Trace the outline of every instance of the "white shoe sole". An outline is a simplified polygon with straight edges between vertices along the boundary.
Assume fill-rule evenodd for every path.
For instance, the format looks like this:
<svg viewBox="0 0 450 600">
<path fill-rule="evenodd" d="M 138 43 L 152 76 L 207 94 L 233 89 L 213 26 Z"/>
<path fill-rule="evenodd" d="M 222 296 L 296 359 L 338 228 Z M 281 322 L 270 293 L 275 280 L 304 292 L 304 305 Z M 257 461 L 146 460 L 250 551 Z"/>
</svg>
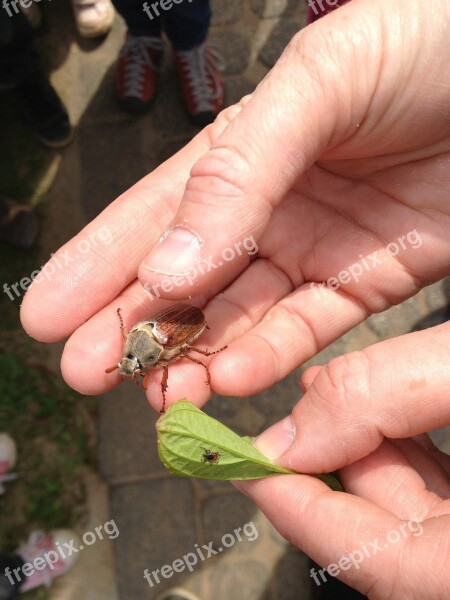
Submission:
<svg viewBox="0 0 450 600">
<path fill-rule="evenodd" d="M 114 20 L 115 13 L 112 5 L 111 8 L 105 15 L 102 21 L 98 21 L 95 25 L 88 26 L 81 23 L 75 18 L 78 33 L 84 38 L 94 38 L 102 36 L 108 33 L 112 27 Z"/>
</svg>

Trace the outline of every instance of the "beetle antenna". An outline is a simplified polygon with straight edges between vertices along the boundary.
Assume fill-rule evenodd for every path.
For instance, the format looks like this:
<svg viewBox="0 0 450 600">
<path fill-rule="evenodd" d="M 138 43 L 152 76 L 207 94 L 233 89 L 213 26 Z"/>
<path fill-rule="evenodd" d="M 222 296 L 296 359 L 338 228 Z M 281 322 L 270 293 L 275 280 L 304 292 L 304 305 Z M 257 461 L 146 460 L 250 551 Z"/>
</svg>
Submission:
<svg viewBox="0 0 450 600">
<path fill-rule="evenodd" d="M 111 373 L 117 369 L 118 369 L 118 365 L 115 365 L 105 370 L 105 373 Z"/>
<path fill-rule="evenodd" d="M 126 341 L 126 336 L 124 324 L 123 319 L 121 313 L 121 308 L 118 308 L 117 311 L 118 316 L 120 321 L 120 325 L 123 339 Z"/>
</svg>

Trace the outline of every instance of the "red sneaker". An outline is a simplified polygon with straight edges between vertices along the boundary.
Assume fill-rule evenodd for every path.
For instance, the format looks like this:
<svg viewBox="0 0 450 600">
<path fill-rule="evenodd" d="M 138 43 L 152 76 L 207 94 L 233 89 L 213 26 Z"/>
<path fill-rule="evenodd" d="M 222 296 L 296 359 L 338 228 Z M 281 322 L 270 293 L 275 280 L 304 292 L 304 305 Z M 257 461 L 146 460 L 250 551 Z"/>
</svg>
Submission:
<svg viewBox="0 0 450 600">
<path fill-rule="evenodd" d="M 174 50 L 176 65 L 180 79 L 185 107 L 189 115 L 198 126 L 203 127 L 214 121 L 224 105 L 224 87 L 220 72 L 225 68 L 224 60 L 217 50 L 205 42 L 199 46 L 187 51 Z"/>
<path fill-rule="evenodd" d="M 116 73 L 116 95 L 123 109 L 133 114 L 141 114 L 148 109 L 155 95 L 156 73 L 157 65 L 162 54 L 163 46 L 161 38 L 157 37 L 136 37 L 128 34 L 127 39 L 120 52 Z"/>
</svg>

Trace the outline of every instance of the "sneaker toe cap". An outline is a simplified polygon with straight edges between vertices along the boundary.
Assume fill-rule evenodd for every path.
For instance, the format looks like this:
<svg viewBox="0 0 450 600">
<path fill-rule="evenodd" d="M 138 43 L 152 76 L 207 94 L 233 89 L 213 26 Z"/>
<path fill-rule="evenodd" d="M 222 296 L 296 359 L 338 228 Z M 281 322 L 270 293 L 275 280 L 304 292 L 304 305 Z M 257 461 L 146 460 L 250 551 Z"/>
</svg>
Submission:
<svg viewBox="0 0 450 600">
<path fill-rule="evenodd" d="M 144 114 L 149 108 L 151 102 L 145 102 L 136 97 L 130 96 L 118 99 L 122 108 L 127 112 L 131 114 L 136 115 Z"/>
<path fill-rule="evenodd" d="M 203 111 L 191 116 L 192 117 L 195 124 L 202 128 L 205 127 L 210 124 L 213 123 L 217 116 L 214 112 L 210 111 Z"/>
</svg>

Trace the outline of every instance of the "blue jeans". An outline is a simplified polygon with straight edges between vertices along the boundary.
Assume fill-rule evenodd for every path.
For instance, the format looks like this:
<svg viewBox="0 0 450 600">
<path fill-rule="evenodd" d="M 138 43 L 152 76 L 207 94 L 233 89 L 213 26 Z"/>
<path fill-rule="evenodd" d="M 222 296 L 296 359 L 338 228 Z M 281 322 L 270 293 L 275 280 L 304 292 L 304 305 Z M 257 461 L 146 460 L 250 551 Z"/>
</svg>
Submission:
<svg viewBox="0 0 450 600">
<path fill-rule="evenodd" d="M 209 0 L 177 0 L 178 4 L 173 0 L 148 0 L 144 2 L 140 0 L 113 0 L 114 7 L 124 19 L 132 36 L 159 36 L 163 28 L 174 47 L 178 50 L 188 50 L 203 43 L 207 36 L 211 18 L 211 12 Z"/>
</svg>

